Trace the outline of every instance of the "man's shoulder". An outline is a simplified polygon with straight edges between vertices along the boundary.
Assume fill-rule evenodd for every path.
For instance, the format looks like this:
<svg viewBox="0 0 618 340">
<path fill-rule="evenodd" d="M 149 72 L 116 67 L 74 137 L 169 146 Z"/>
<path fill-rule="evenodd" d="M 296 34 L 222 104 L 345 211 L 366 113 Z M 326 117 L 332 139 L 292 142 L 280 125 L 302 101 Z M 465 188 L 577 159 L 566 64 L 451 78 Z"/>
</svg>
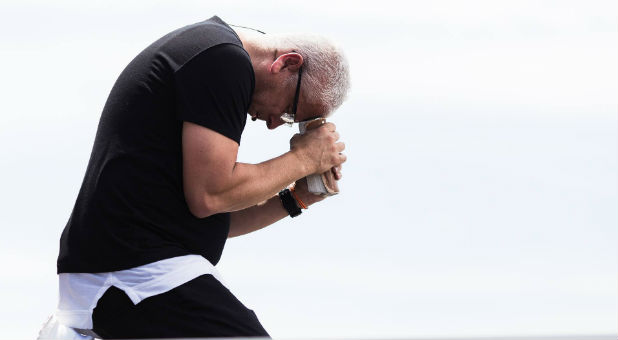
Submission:
<svg viewBox="0 0 618 340">
<path fill-rule="evenodd" d="M 159 40 L 158 49 L 172 62 L 175 69 L 175 71 L 196 56 L 205 51 L 213 47 L 224 44 L 236 46 L 237 49 L 244 50 L 241 41 L 232 28 L 216 16 L 207 20 L 183 27 L 171 32 Z M 233 49 L 226 49 L 231 53 L 235 53 Z"/>
</svg>

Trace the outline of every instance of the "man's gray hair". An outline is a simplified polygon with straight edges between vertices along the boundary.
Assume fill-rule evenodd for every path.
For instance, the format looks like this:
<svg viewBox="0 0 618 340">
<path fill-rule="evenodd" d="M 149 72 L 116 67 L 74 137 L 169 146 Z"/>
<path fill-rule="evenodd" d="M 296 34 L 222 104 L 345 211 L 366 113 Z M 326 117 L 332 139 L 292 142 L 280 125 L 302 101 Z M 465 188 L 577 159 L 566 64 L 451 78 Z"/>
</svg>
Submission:
<svg viewBox="0 0 618 340">
<path fill-rule="evenodd" d="M 329 114 L 339 107 L 346 98 L 350 85 L 349 65 L 343 51 L 328 39 L 320 36 L 304 34 L 279 34 L 269 36 L 276 49 L 293 50 L 303 56 L 303 71 L 301 89 L 301 95 L 308 103 L 319 104 L 324 108 L 325 114 Z M 296 83 L 296 78 L 290 78 L 290 82 Z"/>
</svg>

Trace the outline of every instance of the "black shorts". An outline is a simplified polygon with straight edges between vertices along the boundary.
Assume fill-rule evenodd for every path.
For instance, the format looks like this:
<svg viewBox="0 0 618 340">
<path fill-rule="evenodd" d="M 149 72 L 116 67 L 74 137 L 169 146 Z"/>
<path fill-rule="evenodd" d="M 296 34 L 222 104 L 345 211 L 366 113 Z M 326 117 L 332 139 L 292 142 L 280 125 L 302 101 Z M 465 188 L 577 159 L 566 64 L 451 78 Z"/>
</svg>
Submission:
<svg viewBox="0 0 618 340">
<path fill-rule="evenodd" d="M 109 288 L 101 298 L 93 312 L 93 329 L 101 338 L 159 338 L 182 337 L 221 337 L 256 336 L 269 337 L 268 333 L 264 329 L 253 311 L 245 307 L 239 300 L 212 275 L 203 275 L 165 293 L 146 298 L 135 306 L 123 291 L 115 287 Z"/>
</svg>

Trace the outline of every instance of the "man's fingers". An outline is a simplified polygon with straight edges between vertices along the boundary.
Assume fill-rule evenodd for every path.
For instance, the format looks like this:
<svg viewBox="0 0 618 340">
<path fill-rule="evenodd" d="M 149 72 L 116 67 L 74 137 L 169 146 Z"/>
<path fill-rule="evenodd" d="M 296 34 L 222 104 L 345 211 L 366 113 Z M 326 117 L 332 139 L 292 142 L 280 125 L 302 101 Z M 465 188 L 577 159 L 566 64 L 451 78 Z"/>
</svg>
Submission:
<svg viewBox="0 0 618 340">
<path fill-rule="evenodd" d="M 340 136 L 340 134 L 336 131 L 334 131 L 333 134 L 335 138 L 335 140 L 339 140 Z"/>
<path fill-rule="evenodd" d="M 341 153 L 345 148 L 345 143 L 343 142 L 339 142 L 335 144 L 335 145 L 337 152 Z"/>
<path fill-rule="evenodd" d="M 330 122 L 328 122 L 323 125 L 327 130 L 331 132 L 335 132 L 336 131 L 336 127 L 334 123 Z"/>
<path fill-rule="evenodd" d="M 347 159 L 347 156 L 344 154 L 340 153 L 339 156 L 339 164 L 340 164 L 344 163 Z"/>
<path fill-rule="evenodd" d="M 340 179 L 340 175 L 334 168 L 332 169 L 331 170 L 331 171 L 335 180 L 339 180 Z"/>
<path fill-rule="evenodd" d="M 336 138 L 333 140 L 338 140 L 340 137 L 339 133 L 336 130 L 332 129 L 332 130 L 328 127 L 322 127 L 323 130 L 319 131 L 320 132 L 316 131 L 316 133 L 323 133 L 327 135 L 332 135 Z M 330 124 L 329 122 L 328 124 Z"/>
<path fill-rule="evenodd" d="M 331 167 L 331 171 L 335 179 L 336 180 L 340 180 L 342 176 L 341 171 L 341 166 L 337 166 L 332 168 Z"/>
</svg>

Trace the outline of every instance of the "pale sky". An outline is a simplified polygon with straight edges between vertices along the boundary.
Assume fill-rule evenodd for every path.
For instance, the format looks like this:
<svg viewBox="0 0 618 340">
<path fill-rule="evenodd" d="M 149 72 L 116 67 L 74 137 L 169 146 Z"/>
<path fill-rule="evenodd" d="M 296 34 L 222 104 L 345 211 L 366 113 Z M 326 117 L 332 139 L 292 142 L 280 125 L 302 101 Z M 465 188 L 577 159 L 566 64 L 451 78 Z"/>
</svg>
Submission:
<svg viewBox="0 0 618 340">
<path fill-rule="evenodd" d="M 2 71 L 0 110 L 0 257 L 4 270 L 0 277 L 0 338 L 34 338 L 44 319 L 54 311 L 57 295 L 55 268 L 59 236 L 70 214 L 85 171 L 102 107 L 117 76 L 133 57 L 152 42 L 173 29 L 218 15 L 228 23 L 254 27 L 269 32 L 307 32 L 325 35 L 342 45 L 350 61 L 353 86 L 348 101 L 332 116 L 347 147 L 340 194 L 315 205 L 298 218 L 284 220 L 264 230 L 228 241 L 219 267 L 229 289 L 256 314 L 274 338 L 363 338 L 618 334 L 618 147 L 618 6 L 616 1 L 312 1 L 310 6 L 302 2 L 182 1 L 4 1 L 0 4 L 0 32 Z M 268 131 L 264 124 L 248 121 L 240 149 L 240 161 L 259 162 L 286 152 L 294 127 Z"/>
</svg>

